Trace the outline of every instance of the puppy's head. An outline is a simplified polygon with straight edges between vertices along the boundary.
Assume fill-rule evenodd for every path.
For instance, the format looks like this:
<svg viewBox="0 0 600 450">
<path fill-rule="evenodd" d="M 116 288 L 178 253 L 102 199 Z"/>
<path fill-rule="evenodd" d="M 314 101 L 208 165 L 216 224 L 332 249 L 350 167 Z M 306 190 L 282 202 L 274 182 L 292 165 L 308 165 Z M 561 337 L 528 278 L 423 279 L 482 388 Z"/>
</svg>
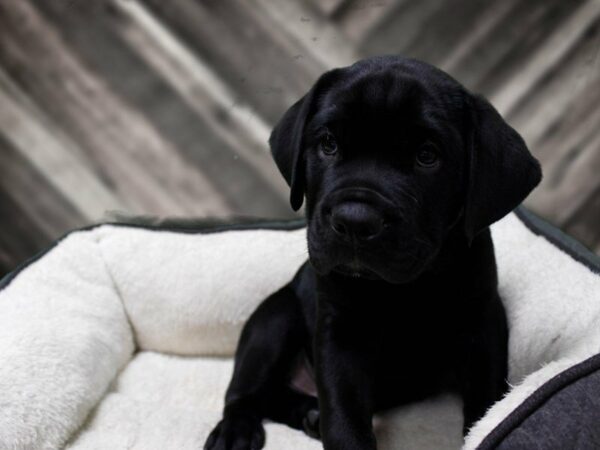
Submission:
<svg viewBox="0 0 600 450">
<path fill-rule="evenodd" d="M 270 143 L 275 161 L 291 188 L 291 205 L 297 211 L 305 198 L 308 223 L 308 240 L 311 263 L 319 273 L 326 274 L 332 271 L 396 283 L 406 282 L 415 278 L 432 264 L 449 235 L 459 227 L 468 243 L 476 234 L 514 209 L 541 180 L 541 171 L 522 139 L 485 99 L 473 95 L 445 73 L 425 63 L 399 57 L 380 57 L 361 61 L 349 67 L 333 70 L 322 75 L 309 92 L 288 110 L 272 132 Z"/>
</svg>

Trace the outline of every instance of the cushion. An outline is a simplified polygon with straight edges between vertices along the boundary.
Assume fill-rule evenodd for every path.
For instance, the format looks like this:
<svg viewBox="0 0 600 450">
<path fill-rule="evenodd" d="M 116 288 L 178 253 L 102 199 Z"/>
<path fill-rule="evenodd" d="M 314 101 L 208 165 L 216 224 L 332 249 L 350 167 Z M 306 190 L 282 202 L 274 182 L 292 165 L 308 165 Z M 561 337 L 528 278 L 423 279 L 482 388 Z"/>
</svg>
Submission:
<svg viewBox="0 0 600 450">
<path fill-rule="evenodd" d="M 72 232 L 42 253 L 0 281 L 0 449 L 198 449 L 221 416 L 224 393 L 231 375 L 232 358 L 243 322 L 263 299 L 289 281 L 308 256 L 303 222 L 263 223 L 187 228 L 106 224 Z M 376 418 L 375 425 L 380 449 L 426 449 L 557 448 L 575 443 L 581 448 L 600 448 L 600 316 L 600 265 L 598 258 L 571 239 L 522 208 L 492 226 L 498 262 L 500 293 L 507 311 L 510 330 L 509 355 L 509 393 L 489 409 L 463 442 L 461 400 L 452 393 L 403 406 Z M 281 424 L 267 423 L 267 449 L 322 449 L 321 443 Z"/>
</svg>

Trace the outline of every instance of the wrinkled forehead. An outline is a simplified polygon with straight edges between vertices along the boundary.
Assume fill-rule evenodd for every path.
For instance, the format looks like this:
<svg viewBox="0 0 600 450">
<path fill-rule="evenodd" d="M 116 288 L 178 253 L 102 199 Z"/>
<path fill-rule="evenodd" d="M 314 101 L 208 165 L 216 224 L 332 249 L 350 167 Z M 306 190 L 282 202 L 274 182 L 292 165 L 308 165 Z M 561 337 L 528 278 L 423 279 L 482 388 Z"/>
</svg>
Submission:
<svg viewBox="0 0 600 450">
<path fill-rule="evenodd" d="M 320 96 L 313 120 L 314 126 L 343 126 L 348 129 L 363 128 L 408 130 L 413 129 L 430 130 L 441 134 L 454 133 L 460 125 L 460 104 L 448 104 L 447 99 L 452 88 L 447 86 L 443 89 L 419 79 L 412 75 L 393 70 L 379 70 L 357 75 L 343 76 Z"/>
</svg>

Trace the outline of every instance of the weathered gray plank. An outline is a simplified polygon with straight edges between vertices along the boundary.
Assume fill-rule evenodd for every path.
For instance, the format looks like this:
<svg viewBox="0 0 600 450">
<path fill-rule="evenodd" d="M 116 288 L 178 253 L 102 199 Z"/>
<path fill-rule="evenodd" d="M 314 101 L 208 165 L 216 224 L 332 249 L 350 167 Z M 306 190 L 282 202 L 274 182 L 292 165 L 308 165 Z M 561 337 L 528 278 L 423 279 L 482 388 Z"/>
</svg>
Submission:
<svg viewBox="0 0 600 450">
<path fill-rule="evenodd" d="M 0 223 L 5 224 L 10 223 L 10 227 L 3 224 L 0 236 L 0 277 L 2 277 L 28 258 L 34 255 L 41 249 L 48 245 L 51 241 L 36 228 L 26 215 L 23 214 L 19 203 L 14 201 L 6 192 L 0 189 Z"/>
<path fill-rule="evenodd" d="M 127 2 L 118 2 L 114 5 L 132 21 L 116 30 L 139 56 L 173 88 L 179 96 L 199 117 L 207 125 L 208 131 L 216 134 L 223 142 L 218 150 L 224 150 L 225 144 L 232 152 L 246 163 L 247 167 L 242 166 L 234 178 L 258 176 L 266 183 L 264 197 L 272 192 L 281 194 L 280 199 L 287 199 L 287 186 L 273 163 L 267 145 L 271 127 L 247 105 L 236 101 L 232 92 L 221 82 L 213 71 L 179 41 L 138 2 L 131 0 Z M 258 185 L 254 190 L 261 190 Z"/>
<path fill-rule="evenodd" d="M 463 55 L 462 60 L 453 67 L 449 67 L 452 74 L 469 88 L 489 96 L 512 75 L 544 40 L 549 33 L 568 16 L 569 12 L 576 7 L 580 0 L 531 0 L 525 1 L 517 0 L 513 7 L 503 14 L 503 9 L 513 3 L 509 0 L 505 2 L 494 1 L 488 10 L 495 11 L 501 7 L 500 13 L 496 16 L 492 17 L 489 29 L 483 28 L 484 37 L 477 41 L 468 54 Z M 485 19 L 484 14 L 474 27 L 476 33 Z M 460 47 L 460 42 L 454 52 Z M 443 60 L 442 65 L 447 62 Z M 470 34 L 465 38 L 469 39 Z"/>
<path fill-rule="evenodd" d="M 556 181 L 549 178 L 542 189 L 538 189 L 529 200 L 536 210 L 540 211 L 552 221 L 560 226 L 564 225 L 595 192 L 600 183 L 600 133 L 596 133 L 582 142 L 569 153 L 569 160 L 564 161 L 565 165 L 560 168 L 560 174 L 554 174 Z"/>
<path fill-rule="evenodd" d="M 408 53 L 407 50 L 411 42 L 423 35 L 423 23 L 442 7 L 439 0 L 422 0 L 420 1 L 412 1 L 402 2 L 380 21 L 377 27 L 370 30 L 363 37 L 363 41 L 358 44 L 361 53 L 368 55 L 401 53 L 407 56 L 415 56 Z M 424 59 L 429 61 L 429 57 Z"/>
<path fill-rule="evenodd" d="M 270 123 L 275 123 L 285 109 L 306 92 L 311 83 L 319 76 L 323 68 L 313 56 L 304 52 L 304 48 L 296 43 L 287 41 L 284 48 L 271 38 L 273 31 L 254 19 L 245 2 L 237 2 L 230 0 L 211 0 L 200 2 L 176 0 L 167 3 L 157 0 L 144 0 L 154 12 L 185 42 L 189 45 L 209 64 L 215 68 L 219 75 L 242 99 L 254 105 L 260 115 Z"/>
<path fill-rule="evenodd" d="M 225 210 L 221 195 L 196 171 L 191 168 L 145 118 L 142 114 L 123 102 L 93 73 L 72 54 L 64 41 L 27 2 L 21 1 L 7 8 L 2 4 L 0 16 L 0 61 L 22 86 L 55 120 L 55 125 L 62 127 L 78 142 L 88 161 L 108 179 L 121 199 L 134 211 L 147 211 L 159 214 L 169 210 L 172 214 L 197 213 L 222 214 Z M 119 151 L 106 151 L 107 147 Z"/>
<path fill-rule="evenodd" d="M 336 12 L 346 4 L 351 2 L 351 0 L 309 0 L 313 7 L 319 10 L 323 14 L 329 16 L 336 14 Z"/>
<path fill-rule="evenodd" d="M 600 254 L 600 184 L 587 201 L 580 207 L 576 213 L 572 215 L 564 225 L 565 230 L 571 235 L 588 245 L 589 248 Z"/>
<path fill-rule="evenodd" d="M 553 68 L 546 71 L 543 78 L 521 101 L 519 106 L 507 118 L 517 127 L 531 147 L 537 151 L 537 144 L 547 131 L 562 117 L 566 115 L 576 115 L 578 109 L 582 106 L 580 95 L 593 97 L 600 88 L 600 20 L 585 33 L 570 52 L 564 54 L 563 58 L 555 64 Z"/>
<path fill-rule="evenodd" d="M 251 11 L 265 22 L 267 28 L 274 30 L 274 39 L 281 43 L 288 42 L 295 42 L 302 47 L 302 53 L 293 56 L 299 60 L 304 59 L 304 55 L 312 55 L 319 64 L 317 76 L 323 71 L 335 67 L 345 66 L 351 64 L 360 58 L 354 47 L 336 25 L 315 13 L 302 2 L 297 2 L 286 0 L 249 0 L 248 3 L 254 6 Z M 297 50 L 296 43 L 292 46 L 287 44 L 289 54 Z"/>
<path fill-rule="evenodd" d="M 236 215 L 285 216 L 290 214 L 287 198 L 287 190 L 268 154 L 266 142 L 269 129 L 255 113 L 247 108 L 206 70 L 206 65 L 194 55 L 164 27 L 159 27 L 150 13 L 137 2 L 105 3 L 104 9 L 93 13 L 82 5 L 65 11 L 55 4 L 37 2 L 56 22 L 82 59 L 94 68 L 94 72 L 109 84 L 113 92 L 142 114 L 186 161 L 193 165 L 200 176 L 207 178 L 227 203 L 227 213 Z M 198 208 L 202 206 L 202 196 L 197 196 Z M 149 35 L 161 31 L 160 39 Z"/>
<path fill-rule="evenodd" d="M 54 128 L 52 123 L 40 113 L 26 96 L 0 70 L 0 131 L 8 143 L 14 148 L 34 167 L 70 202 L 75 206 L 82 216 L 89 220 L 98 220 L 106 210 L 123 209 L 124 205 L 118 199 L 103 183 L 98 180 L 96 174 L 81 160 L 80 150 Z"/>
<path fill-rule="evenodd" d="M 552 70 L 574 47 L 582 38 L 589 28 L 595 24 L 600 17 L 600 2 L 596 0 L 588 0 L 575 10 L 573 14 L 546 39 L 544 43 L 519 69 L 514 71 L 512 76 L 498 90 L 491 94 L 491 98 L 501 114 L 510 114 L 546 73 Z"/>
<path fill-rule="evenodd" d="M 33 167 L 30 162 L 0 133 L 0 278 L 19 264 L 43 249 L 69 229 L 89 223 L 90 219 L 83 216 L 48 181 L 45 176 Z"/>
<path fill-rule="evenodd" d="M 594 194 L 600 181 L 600 177 L 592 172 L 583 170 L 589 164 L 594 167 L 594 161 L 600 157 L 600 144 L 598 140 L 600 125 L 600 110 L 597 106 L 600 102 L 600 33 L 596 27 L 570 56 L 559 65 L 560 69 L 548 75 L 546 82 L 539 85 L 513 119 L 520 124 L 534 151 L 542 163 L 545 176 L 540 186 L 531 196 L 528 203 L 544 216 L 560 224 L 572 223 L 572 215 L 577 215 L 579 210 Z"/>
<path fill-rule="evenodd" d="M 0 166 L 2 170 L 2 176 L 0 176 L 0 190 L 11 199 L 11 205 L 18 205 L 19 214 L 29 225 L 24 228 L 32 227 L 31 231 L 40 236 L 39 240 L 33 239 L 36 249 L 39 242 L 45 243 L 57 238 L 68 229 L 82 226 L 89 223 L 92 219 L 83 215 L 68 199 L 50 183 L 43 173 L 36 169 L 25 156 L 7 140 L 5 136 L 0 133 Z M 10 237 L 23 225 L 15 223 L 13 215 L 2 221 L 2 233 Z M 14 249 L 25 244 L 18 240 L 13 240 Z M 25 251 L 30 251 L 30 247 L 26 246 Z"/>
<path fill-rule="evenodd" d="M 355 43 L 359 43 L 382 23 L 386 18 L 395 13 L 400 7 L 409 0 L 353 0 L 347 2 L 336 10 L 334 18 L 335 22 L 350 40 Z"/>
<path fill-rule="evenodd" d="M 520 0 L 506 0 L 501 2 L 495 1 L 488 4 L 474 23 L 474 25 L 471 30 L 463 35 L 443 58 L 439 63 L 439 67 L 448 72 L 460 77 L 463 73 L 458 73 L 460 68 L 464 72 L 471 74 L 476 71 L 474 67 L 465 61 L 476 52 L 477 49 L 482 42 L 487 43 L 491 34 L 495 32 L 499 32 L 499 26 L 515 9 Z M 461 80 L 465 83 L 469 83 L 471 80 Z"/>
<path fill-rule="evenodd" d="M 554 123 L 549 123 L 548 128 L 535 147 L 535 151 L 543 166 L 549 181 L 552 181 L 551 174 L 561 170 L 565 165 L 571 151 L 579 146 L 579 144 L 600 131 L 600 108 L 596 105 L 600 104 L 600 86 L 596 84 L 590 84 L 587 89 L 583 89 L 573 98 L 572 103 L 569 107 L 562 110 L 560 115 Z"/>
<path fill-rule="evenodd" d="M 498 0 L 462 0 L 458 11 L 455 2 L 440 2 L 438 7 L 420 23 L 421 30 L 427 30 L 427 32 L 422 31 L 414 36 L 402 52 L 418 59 L 424 59 L 437 66 L 442 64 L 446 56 L 455 49 L 464 38 L 474 31 L 475 24 L 479 22 L 487 9 Z M 455 14 L 460 14 L 460 20 L 447 20 Z"/>
</svg>

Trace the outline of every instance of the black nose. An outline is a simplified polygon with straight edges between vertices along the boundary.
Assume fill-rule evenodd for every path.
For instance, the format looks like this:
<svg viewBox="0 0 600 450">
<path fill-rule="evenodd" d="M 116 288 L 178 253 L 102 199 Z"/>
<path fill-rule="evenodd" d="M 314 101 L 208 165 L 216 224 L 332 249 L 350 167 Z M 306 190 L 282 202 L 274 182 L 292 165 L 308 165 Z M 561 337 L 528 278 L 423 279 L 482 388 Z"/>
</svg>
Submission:
<svg viewBox="0 0 600 450">
<path fill-rule="evenodd" d="M 361 202 L 345 202 L 334 207 L 331 213 L 331 227 L 338 236 L 345 239 L 366 240 L 371 239 L 379 235 L 382 231 L 384 227 L 384 219 L 378 211 L 366 204 Z"/>
</svg>

